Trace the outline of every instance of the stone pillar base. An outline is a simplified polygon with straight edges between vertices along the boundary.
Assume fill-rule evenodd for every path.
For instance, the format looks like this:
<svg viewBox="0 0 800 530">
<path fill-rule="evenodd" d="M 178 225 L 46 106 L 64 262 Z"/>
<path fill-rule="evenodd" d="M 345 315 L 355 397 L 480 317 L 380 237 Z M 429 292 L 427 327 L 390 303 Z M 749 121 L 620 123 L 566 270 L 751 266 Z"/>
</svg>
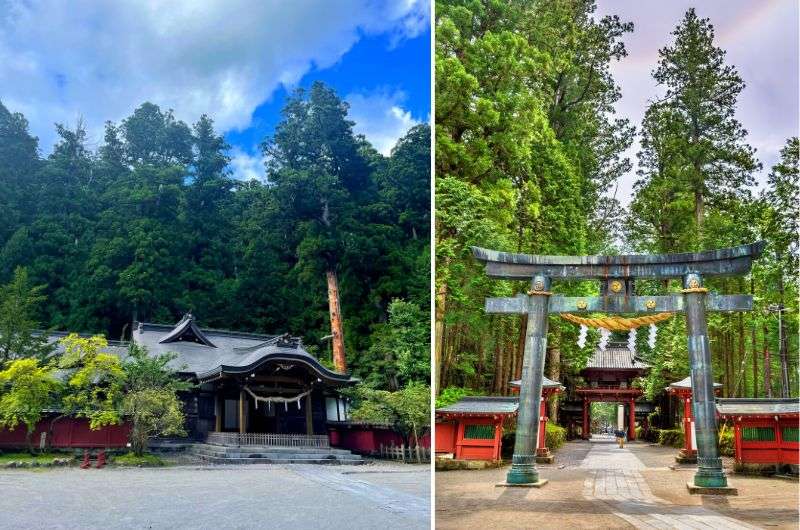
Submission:
<svg viewBox="0 0 800 530">
<path fill-rule="evenodd" d="M 541 464 L 552 464 L 554 461 L 554 457 L 548 448 L 541 449 L 537 449 L 536 457 L 535 459 L 536 463 Z"/>
<path fill-rule="evenodd" d="M 495 487 L 510 487 L 533 488 L 541 488 L 549 482 L 548 479 L 541 479 L 536 482 L 528 483 L 513 483 L 505 482 L 496 484 Z"/>
<path fill-rule="evenodd" d="M 680 450 L 678 454 L 675 458 L 676 462 L 682 464 L 697 464 L 697 451 L 687 451 L 685 448 Z"/>
<path fill-rule="evenodd" d="M 539 479 L 538 472 L 532 464 L 512 464 L 511 468 L 507 474 L 506 483 L 510 485 L 521 485 L 538 483 Z"/>
<path fill-rule="evenodd" d="M 698 486 L 692 483 L 687 483 L 687 488 L 690 494 L 711 495 L 729 495 L 738 496 L 738 488 L 728 486 L 720 487 L 716 487 Z"/>
</svg>

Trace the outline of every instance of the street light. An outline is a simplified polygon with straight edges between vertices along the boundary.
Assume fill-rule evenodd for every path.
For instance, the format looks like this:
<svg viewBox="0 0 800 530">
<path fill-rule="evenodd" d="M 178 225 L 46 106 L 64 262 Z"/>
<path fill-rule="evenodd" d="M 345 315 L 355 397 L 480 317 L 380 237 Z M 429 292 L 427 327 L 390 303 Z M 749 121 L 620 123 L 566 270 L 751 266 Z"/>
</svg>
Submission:
<svg viewBox="0 0 800 530">
<path fill-rule="evenodd" d="M 779 353 L 781 361 L 781 397 L 789 397 L 788 368 L 786 354 L 786 349 L 784 346 L 782 319 L 782 313 L 789 310 L 781 304 L 773 304 L 768 305 L 767 310 L 778 314 L 779 324 L 778 328 L 779 340 Z"/>
</svg>

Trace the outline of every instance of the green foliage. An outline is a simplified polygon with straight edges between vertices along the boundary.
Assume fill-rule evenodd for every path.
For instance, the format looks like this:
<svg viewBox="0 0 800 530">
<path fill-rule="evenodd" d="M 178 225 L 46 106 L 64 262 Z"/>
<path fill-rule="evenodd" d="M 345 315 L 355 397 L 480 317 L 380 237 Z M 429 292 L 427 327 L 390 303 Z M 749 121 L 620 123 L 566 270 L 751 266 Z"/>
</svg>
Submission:
<svg viewBox="0 0 800 530">
<path fill-rule="evenodd" d="M 725 424 L 724 423 L 720 426 L 719 433 L 719 448 L 721 456 L 734 456 L 735 452 L 735 442 L 733 428 L 731 425 Z"/>
<path fill-rule="evenodd" d="M 94 336 L 90 338 L 82 338 L 73 333 L 60 340 L 65 351 L 59 364 L 59 368 L 71 370 L 63 399 L 63 412 L 88 419 L 90 428 L 96 430 L 104 426 L 117 424 L 121 422 L 122 403 L 125 380 L 125 372 L 118 357 L 100 351 L 107 346 L 107 341 L 101 336 Z"/>
<path fill-rule="evenodd" d="M 158 456 L 153 454 L 142 454 L 138 455 L 132 451 L 124 454 L 113 456 L 110 461 L 114 465 L 130 467 L 162 467 L 166 465 L 166 462 Z"/>
<path fill-rule="evenodd" d="M 377 325 L 372 337 L 374 341 L 367 354 L 374 359 L 373 378 L 366 380 L 385 388 L 396 389 L 405 384 L 413 381 L 427 383 L 430 379 L 430 319 L 429 312 L 413 303 L 395 299 L 388 307 L 389 317 L 388 322 Z"/>
<path fill-rule="evenodd" d="M 662 445 L 678 448 L 684 447 L 684 434 L 681 428 L 675 429 L 662 429 L 658 431 L 658 443 Z"/>
<path fill-rule="evenodd" d="M 38 453 L 37 454 L 8 452 L 10 453 L 0 453 L 0 464 L 3 464 L 11 462 L 22 462 L 35 463 L 40 465 L 53 463 L 53 459 L 72 459 L 72 455 L 65 453 Z"/>
<path fill-rule="evenodd" d="M 36 311 L 45 298 L 42 292 L 45 286 L 32 286 L 26 269 L 19 267 L 14 270 L 13 278 L 9 284 L 0 286 L 0 367 L 8 360 L 20 358 L 34 357 L 44 361 L 53 351 L 52 345 L 48 344 L 46 334 L 36 333 L 39 326 L 35 318 Z"/>
<path fill-rule="evenodd" d="M 131 440 L 134 455 L 141 457 L 147 449 L 148 438 L 158 436 L 182 436 L 186 434 L 184 427 L 185 421 L 182 404 L 176 392 L 191 389 L 191 384 L 178 378 L 175 370 L 169 364 L 177 357 L 173 354 L 149 356 L 145 347 L 132 344 L 122 366 L 125 374 L 125 392 L 122 402 L 122 411 L 127 420 L 131 422 Z"/>
<path fill-rule="evenodd" d="M 448 387 L 443 389 L 436 398 L 435 403 L 436 409 L 448 406 L 457 402 L 466 396 L 476 396 L 485 395 L 485 391 L 480 389 L 475 389 L 460 387 Z"/>
<path fill-rule="evenodd" d="M 425 434 L 425 430 L 430 427 L 430 388 L 426 385 L 419 383 L 411 383 L 403 389 L 393 392 L 378 390 L 362 385 L 354 390 L 355 404 L 350 413 L 353 419 L 393 425 L 404 437 L 408 443 L 412 434 L 415 440 Z"/>
<path fill-rule="evenodd" d="M 488 296 L 507 296 L 527 288 L 520 283 L 490 281 L 472 257 L 469 247 L 474 245 L 506 251 L 548 254 L 576 254 L 611 251 L 620 219 L 618 202 L 602 196 L 631 165 L 621 154 L 632 142 L 633 128 L 624 120 L 615 119 L 613 105 L 621 96 L 610 73 L 611 64 L 626 55 L 622 38 L 633 26 L 614 17 L 594 17 L 595 2 L 510 2 L 441 0 L 436 8 L 436 194 L 437 390 L 451 386 L 482 388 L 493 394 L 508 394 L 508 381 L 519 376 L 521 322 L 514 316 L 485 316 L 482 302 Z M 550 366 L 548 373 L 568 372 L 567 377 L 574 376 L 589 354 L 574 347 L 572 328 L 552 319 L 550 342 L 559 353 L 558 366 Z M 580 285 L 559 285 L 559 294 L 588 294 Z"/>
<path fill-rule="evenodd" d="M 567 432 L 565 428 L 550 422 L 546 423 L 545 435 L 546 447 L 553 451 L 554 451 L 561 447 L 566 441 Z"/>
<path fill-rule="evenodd" d="M 147 449 L 148 438 L 154 436 L 185 436 L 186 432 L 184 428 L 185 419 L 182 409 L 182 404 L 174 391 L 152 388 L 146 389 L 128 390 L 123 399 L 122 408 L 124 416 L 131 421 L 132 427 L 130 437 L 134 454 L 141 457 Z"/>
<path fill-rule="evenodd" d="M 38 423 L 42 418 L 46 409 L 52 406 L 60 383 L 54 377 L 52 367 L 42 367 L 37 359 L 28 358 L 10 361 L 6 369 L 0 372 L 0 426 L 13 430 L 22 423 L 27 429 L 26 438 L 30 447 L 31 443 L 30 438 Z"/>
<path fill-rule="evenodd" d="M 271 334 L 287 332 L 302 337 L 311 350 L 328 351 L 321 338 L 330 334 L 325 270 L 338 272 L 348 364 L 355 376 L 390 388 L 396 375 L 400 386 L 426 369 L 412 349 L 393 359 L 373 365 L 376 355 L 385 355 L 390 333 L 385 329 L 392 300 L 400 299 L 425 311 L 429 305 L 430 223 L 430 127 L 419 124 L 402 137 L 388 158 L 381 155 L 353 131 L 346 103 L 323 84 L 290 96 L 274 135 L 263 142 L 270 162 L 261 179 L 243 183 L 230 178 L 228 147 L 206 115 L 190 126 L 152 103 L 144 103 L 119 123 L 107 123 L 102 145 L 93 153 L 81 123 L 74 128 L 58 126 L 58 141 L 51 156 L 41 158 L 24 117 L 0 107 L 0 284 L 22 285 L 13 271 L 24 266 L 29 277 L 12 310 L 4 309 L 6 297 L 0 297 L 0 362 L 7 356 L 7 341 L 30 342 L 27 330 L 38 326 L 116 337 L 129 336 L 131 320 L 172 324 L 189 309 L 199 316 L 204 326 Z M 32 344 L 14 355 L 34 355 Z"/>
</svg>

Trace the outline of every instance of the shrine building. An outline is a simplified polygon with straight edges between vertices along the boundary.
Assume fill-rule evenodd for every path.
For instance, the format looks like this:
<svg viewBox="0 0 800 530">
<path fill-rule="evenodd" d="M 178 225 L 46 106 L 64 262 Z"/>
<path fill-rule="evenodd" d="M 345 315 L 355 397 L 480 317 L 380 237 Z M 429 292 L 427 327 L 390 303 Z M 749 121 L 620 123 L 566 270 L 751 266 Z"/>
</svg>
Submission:
<svg viewBox="0 0 800 530">
<path fill-rule="evenodd" d="M 590 438 L 591 422 L 591 402 L 615 402 L 625 409 L 620 427 L 627 430 L 628 440 L 635 440 L 636 414 L 643 418 L 653 409 L 649 404 L 635 403 L 643 394 L 643 390 L 633 386 L 634 380 L 646 374 L 651 367 L 642 361 L 623 343 L 611 343 L 604 349 L 597 348 L 581 373 L 586 382 L 584 386 L 575 389 L 575 393 L 581 400 L 582 407 L 581 428 L 581 436 L 585 439 Z"/>
</svg>

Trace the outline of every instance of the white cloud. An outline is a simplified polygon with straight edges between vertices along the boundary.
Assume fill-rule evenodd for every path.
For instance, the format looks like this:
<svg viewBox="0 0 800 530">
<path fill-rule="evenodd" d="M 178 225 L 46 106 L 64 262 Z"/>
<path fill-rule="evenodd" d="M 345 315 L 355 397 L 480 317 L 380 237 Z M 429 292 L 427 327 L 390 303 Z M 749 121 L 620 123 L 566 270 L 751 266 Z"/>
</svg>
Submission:
<svg viewBox="0 0 800 530">
<path fill-rule="evenodd" d="M 350 104 L 349 117 L 355 124 L 354 129 L 356 133 L 363 134 L 380 153 L 388 156 L 398 140 L 412 127 L 420 122 L 412 117 L 410 112 L 403 109 L 401 105 L 405 99 L 405 95 L 400 91 L 391 92 L 385 91 L 381 91 L 373 93 L 356 93 L 348 95 L 345 100 Z"/>
<path fill-rule="evenodd" d="M 265 175 L 265 158 L 262 154 L 252 155 L 247 153 L 235 146 L 229 153 L 231 159 L 228 167 L 232 172 L 232 177 L 239 180 L 246 181 L 253 179 L 262 180 Z"/>
<path fill-rule="evenodd" d="M 173 108 L 178 118 L 193 122 L 203 111 L 212 114 L 220 131 L 248 127 L 253 111 L 282 84 L 292 85 L 312 69 L 332 66 L 364 35 L 389 34 L 393 42 L 418 35 L 429 23 L 430 0 L 301 0 L 289 2 L 274 0 L 118 0 L 112 3 L 89 0 L 59 0 L 47 1 L 0 0 L 0 96 L 7 107 L 24 113 L 48 150 L 53 140 L 53 121 L 75 122 L 76 116 L 83 116 L 91 132 L 99 131 L 104 120 L 116 121 L 128 115 L 142 101 L 149 100 L 165 108 Z"/>
</svg>

